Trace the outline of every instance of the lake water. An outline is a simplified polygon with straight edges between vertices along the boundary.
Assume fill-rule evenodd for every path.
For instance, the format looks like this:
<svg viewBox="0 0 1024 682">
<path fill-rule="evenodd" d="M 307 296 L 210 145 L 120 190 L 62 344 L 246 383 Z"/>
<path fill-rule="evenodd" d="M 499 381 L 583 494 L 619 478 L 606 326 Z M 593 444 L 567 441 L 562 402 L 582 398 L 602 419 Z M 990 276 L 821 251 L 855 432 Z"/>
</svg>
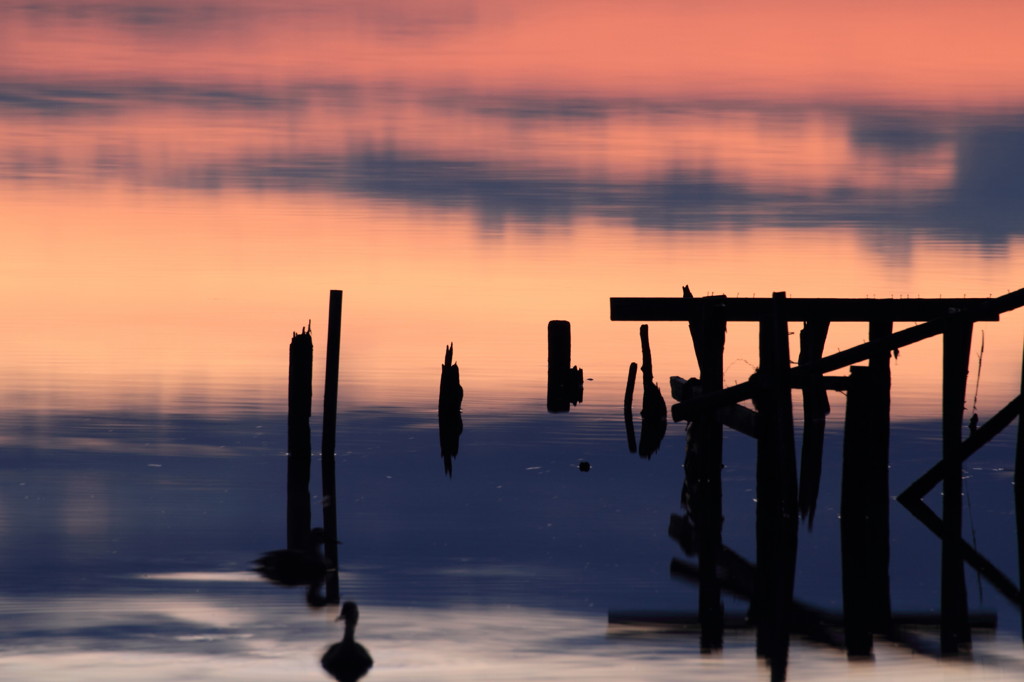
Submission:
<svg viewBox="0 0 1024 682">
<path fill-rule="evenodd" d="M 0 508 L 0 678 L 14 680 L 329 680 L 318 659 L 341 635 L 336 606 L 307 607 L 302 589 L 271 586 L 250 570 L 256 556 L 285 545 L 288 349 L 292 334 L 311 323 L 314 348 L 313 448 L 319 448 L 329 290 L 344 290 L 337 442 L 338 531 L 342 597 L 360 603 L 359 640 L 372 652 L 372 680 L 771 679 L 748 629 L 728 630 L 721 653 L 701 655 L 698 635 L 608 624 L 610 611 L 697 612 L 697 586 L 669 574 L 672 558 L 686 558 L 667 532 L 671 514 L 681 514 L 685 423 L 670 423 L 659 451 L 648 460 L 628 451 L 622 406 L 628 366 L 640 360 L 639 323 L 610 321 L 609 298 L 696 295 L 888 298 L 997 296 L 1024 286 L 1024 57 L 1018 37 L 1024 9 L 1011 3 L 824 2 L 694 4 L 453 0 L 41 2 L 0 2 Z M 877 640 L 874 661 L 850 663 L 843 651 L 792 639 L 787 679 L 1018 679 L 1024 662 L 1019 607 L 967 569 L 969 609 L 996 617 L 996 629 L 976 632 L 973 657 L 942 660 Z M 898 493 L 941 458 L 941 340 L 906 347 L 893 362 L 891 492 Z M 1013 494 L 1015 424 L 964 464 L 964 538 L 1015 582 L 1018 574 Z M 795 597 L 831 614 L 842 610 L 838 515 L 844 396 L 834 393 L 814 529 L 800 525 Z M 975 326 L 964 414 L 988 419 L 1021 391 L 1022 310 Z M 890 573 L 894 612 L 938 614 L 941 542 L 894 500 Z M 723 543 L 752 563 L 755 559 L 755 444 L 728 431 L 723 468 Z M 566 413 L 547 412 L 547 322 L 572 322 L 572 362 L 584 370 L 584 400 Z M 464 428 L 450 478 L 440 455 L 436 396 L 447 343 L 462 373 Z M 650 324 L 655 379 L 668 394 L 669 377 L 699 374 L 685 323 Z M 729 326 L 725 355 L 725 385 L 744 382 L 758 364 L 756 324 Z M 867 340 L 866 324 L 832 327 L 826 353 Z M 322 523 L 318 456 L 314 456 L 313 523 Z M 726 613 L 746 614 L 747 601 L 726 595 Z"/>
</svg>

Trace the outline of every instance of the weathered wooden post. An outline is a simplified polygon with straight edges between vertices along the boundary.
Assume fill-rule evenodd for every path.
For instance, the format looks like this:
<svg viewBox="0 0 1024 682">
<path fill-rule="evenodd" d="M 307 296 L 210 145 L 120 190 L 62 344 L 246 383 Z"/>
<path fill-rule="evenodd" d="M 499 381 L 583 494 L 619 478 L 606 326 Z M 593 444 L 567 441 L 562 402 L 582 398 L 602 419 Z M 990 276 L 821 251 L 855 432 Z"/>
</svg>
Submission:
<svg viewBox="0 0 1024 682">
<path fill-rule="evenodd" d="M 665 435 L 667 426 L 667 406 L 659 388 L 653 380 L 653 368 L 648 325 L 644 324 L 640 328 L 640 334 L 642 350 L 642 361 L 640 369 L 642 377 L 643 390 L 641 416 L 641 432 L 639 446 L 639 456 L 649 459 L 658 449 Z"/>
<path fill-rule="evenodd" d="M 342 290 L 331 290 L 329 298 L 328 336 L 327 344 L 321 460 L 325 543 L 324 548 L 325 559 L 333 570 L 328 576 L 325 587 L 325 593 L 328 604 L 340 603 L 340 591 L 338 581 L 338 547 L 335 463 L 337 411 L 340 352 L 340 338 L 342 307 Z"/>
<path fill-rule="evenodd" d="M 310 530 L 310 511 L 309 484 L 311 453 L 311 441 L 309 421 L 311 414 L 312 372 L 313 349 L 310 331 L 303 327 L 302 333 L 293 333 L 289 349 L 288 414 L 287 499 L 287 545 L 289 549 L 304 551 L 308 546 L 308 537 Z"/>
<path fill-rule="evenodd" d="M 451 478 L 453 470 L 453 460 L 458 455 L 459 441 L 463 428 L 461 409 L 464 392 L 460 382 L 460 372 L 457 363 L 453 362 L 454 343 L 446 347 L 445 360 L 442 368 L 439 392 L 438 409 L 439 438 L 445 474 Z"/>
<path fill-rule="evenodd" d="M 708 409 L 701 412 L 691 425 L 697 457 L 696 467 L 699 495 L 697 502 L 698 568 L 700 577 L 699 608 L 701 624 L 701 647 L 704 652 L 722 649 L 724 634 L 724 613 L 718 569 L 722 545 L 722 485 L 721 481 L 723 438 L 723 426 L 716 409 Z M 690 328 L 699 365 L 702 391 L 719 392 L 723 386 L 723 362 L 726 322 L 717 315 L 711 302 L 706 302 L 702 307 L 699 324 L 690 323 Z"/>
<path fill-rule="evenodd" d="M 804 428 L 801 449 L 801 462 L 798 499 L 801 517 L 806 518 L 809 529 L 813 524 L 821 478 L 826 418 L 830 410 L 826 391 L 820 377 L 809 378 L 802 390 L 804 418 Z M 830 323 L 828 319 L 805 321 L 800 333 L 800 350 L 798 358 L 798 365 L 804 365 L 821 359 Z"/>
<path fill-rule="evenodd" d="M 547 408 L 550 413 L 569 412 L 570 404 L 575 405 L 582 400 L 582 370 L 570 366 L 571 352 L 571 327 L 569 321 L 553 320 L 548 322 L 548 357 Z"/>
<path fill-rule="evenodd" d="M 758 653 L 769 659 L 774 675 L 785 670 L 788 653 L 790 624 L 789 619 L 794 580 L 798 522 L 796 469 L 791 390 L 789 379 L 789 354 L 787 317 L 784 313 L 785 293 L 773 293 L 771 307 L 760 323 L 760 362 L 754 400 L 759 414 L 759 432 L 757 462 L 757 554 L 758 586 L 755 612 L 758 624 Z"/>
<path fill-rule="evenodd" d="M 866 463 L 873 440 L 871 434 L 873 413 L 872 402 L 871 369 L 863 366 L 852 366 L 850 370 L 847 398 L 843 448 L 840 514 L 842 568 L 843 620 L 847 653 L 851 657 L 866 657 L 872 654 L 872 576 L 870 565 L 874 560 L 873 553 L 879 550 L 871 534 L 871 507 L 868 497 L 872 484 L 870 478 L 879 474 Z"/>
<path fill-rule="evenodd" d="M 890 350 L 884 348 L 883 342 L 891 336 L 893 327 L 892 319 L 876 319 L 869 320 L 869 342 L 878 342 L 881 349 L 869 358 L 868 379 L 870 427 L 866 432 L 869 438 L 862 463 L 865 469 L 865 495 L 868 529 L 873 545 L 868 556 L 869 562 L 865 568 L 868 573 L 871 593 L 870 606 L 870 618 L 872 630 L 877 633 L 887 632 L 891 624 L 891 603 L 889 573 L 890 539 L 889 508 L 890 504 L 889 483 L 889 457 L 891 390 Z"/>
<path fill-rule="evenodd" d="M 624 418 L 627 437 L 627 444 L 630 453 L 637 453 L 637 446 L 632 409 L 634 390 L 638 366 L 636 362 L 631 362 L 628 372 L 626 389 L 624 399 Z"/>
<path fill-rule="evenodd" d="M 960 547 L 962 540 L 962 484 L 961 449 L 964 402 L 973 324 L 970 320 L 957 319 L 948 323 L 943 338 L 942 442 L 944 475 L 943 480 L 943 525 L 940 647 L 943 655 L 953 655 L 970 646 L 970 631 L 967 619 L 967 601 L 962 553 Z"/>
</svg>

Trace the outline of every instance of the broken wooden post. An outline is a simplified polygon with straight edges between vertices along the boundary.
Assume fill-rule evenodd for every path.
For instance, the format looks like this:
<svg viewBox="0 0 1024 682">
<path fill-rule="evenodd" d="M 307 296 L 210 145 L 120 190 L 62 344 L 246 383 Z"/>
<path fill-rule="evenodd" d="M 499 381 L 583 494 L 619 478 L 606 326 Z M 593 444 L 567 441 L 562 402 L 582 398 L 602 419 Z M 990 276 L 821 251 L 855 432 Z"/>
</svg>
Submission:
<svg viewBox="0 0 1024 682">
<path fill-rule="evenodd" d="M 582 370 L 574 366 L 570 366 L 571 352 L 571 329 L 569 321 L 553 320 L 548 322 L 548 363 L 547 408 L 550 413 L 569 412 L 570 405 L 577 405 L 582 399 Z"/>
<path fill-rule="evenodd" d="M 313 349 L 310 331 L 304 327 L 301 333 L 293 333 L 289 349 L 288 414 L 287 499 L 287 547 L 301 552 L 307 548 L 310 529 L 310 511 L 309 484 L 311 453 L 311 441 L 309 421 L 311 414 L 312 372 Z"/>
<path fill-rule="evenodd" d="M 964 404 L 973 322 L 959 319 L 950 321 L 943 336 L 942 450 L 944 471 L 942 504 L 943 520 L 941 608 L 940 646 L 943 655 L 952 655 L 970 647 L 970 631 L 967 625 L 967 602 L 963 560 L 960 548 L 962 537 L 962 472 L 960 456 L 961 448 Z"/>
<path fill-rule="evenodd" d="M 801 517 L 807 519 L 808 527 L 812 528 L 820 484 L 826 420 L 830 408 L 824 384 L 820 376 L 810 378 L 802 390 L 804 418 L 804 428 L 801 452 L 801 461 L 798 498 Z M 798 365 L 804 365 L 821 359 L 830 324 L 828 319 L 805 321 L 800 333 L 800 350 L 798 358 Z"/>
<path fill-rule="evenodd" d="M 653 369 L 648 326 L 645 324 L 640 326 L 640 334 L 642 350 L 642 363 L 640 368 L 642 376 L 643 390 L 641 416 L 641 433 L 639 447 L 639 456 L 649 458 L 658 450 L 666 432 L 667 424 L 667 406 L 659 388 L 653 380 Z"/>
<path fill-rule="evenodd" d="M 458 454 L 459 441 L 463 428 L 461 416 L 461 406 L 464 392 L 460 382 L 460 376 L 458 364 L 453 362 L 453 353 L 454 343 L 446 347 L 445 360 L 442 366 L 439 394 L 438 409 L 439 436 L 445 474 L 451 478 L 453 467 L 453 460 Z"/>
<path fill-rule="evenodd" d="M 340 603 L 340 590 L 338 582 L 338 543 L 335 464 L 337 410 L 340 355 L 340 338 L 342 307 L 342 290 L 331 290 L 329 296 L 328 335 L 327 342 L 324 396 L 321 459 L 324 526 L 324 557 L 329 567 L 333 570 L 328 573 L 325 588 L 326 601 L 330 604 Z"/>
<path fill-rule="evenodd" d="M 627 437 L 627 444 L 630 453 L 637 453 L 637 446 L 633 419 L 632 408 L 634 389 L 638 367 L 636 362 L 632 362 L 629 368 L 626 389 L 624 399 L 624 418 Z"/>
</svg>

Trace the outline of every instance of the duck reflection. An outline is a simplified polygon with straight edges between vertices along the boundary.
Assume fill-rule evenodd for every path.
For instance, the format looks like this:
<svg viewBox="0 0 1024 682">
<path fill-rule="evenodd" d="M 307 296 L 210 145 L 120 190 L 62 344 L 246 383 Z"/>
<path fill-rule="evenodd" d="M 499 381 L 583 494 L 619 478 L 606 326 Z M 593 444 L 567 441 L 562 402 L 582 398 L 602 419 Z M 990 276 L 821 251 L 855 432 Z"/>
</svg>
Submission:
<svg viewBox="0 0 1024 682">
<path fill-rule="evenodd" d="M 306 543 L 300 548 L 293 548 L 274 550 L 265 553 L 255 560 L 253 570 L 272 583 L 288 587 L 307 586 L 306 601 L 311 606 L 317 607 L 324 606 L 328 601 L 320 592 L 331 569 L 320 548 L 326 540 L 323 528 L 314 528 L 308 534 Z"/>
<path fill-rule="evenodd" d="M 322 667 L 335 678 L 343 682 L 352 682 L 363 677 L 373 664 L 373 659 L 362 645 L 355 641 L 355 628 L 358 620 L 359 612 L 356 603 L 347 600 L 343 605 L 338 620 L 344 620 L 344 633 L 341 641 L 331 646 L 324 654 L 321 659 Z"/>
</svg>

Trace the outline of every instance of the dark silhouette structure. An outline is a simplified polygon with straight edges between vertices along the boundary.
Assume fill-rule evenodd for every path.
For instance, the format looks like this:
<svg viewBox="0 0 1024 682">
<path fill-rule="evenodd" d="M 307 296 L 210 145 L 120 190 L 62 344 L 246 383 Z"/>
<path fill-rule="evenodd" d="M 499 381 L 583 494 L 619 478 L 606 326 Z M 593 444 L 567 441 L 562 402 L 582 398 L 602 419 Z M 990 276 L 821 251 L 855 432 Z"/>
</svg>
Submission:
<svg viewBox="0 0 1024 682">
<path fill-rule="evenodd" d="M 289 548 L 266 552 L 253 562 L 253 570 L 272 583 L 287 587 L 307 586 L 306 599 L 309 606 L 322 606 L 329 602 L 327 598 L 320 595 L 320 590 L 329 574 L 335 573 L 321 551 L 321 547 L 325 542 L 325 536 L 322 528 L 314 528 L 307 535 L 307 544 L 301 548 Z"/>
<path fill-rule="evenodd" d="M 313 349 L 310 328 L 304 327 L 300 333 L 293 333 L 289 350 L 287 488 L 287 547 L 301 551 L 307 546 L 309 531 L 311 524 L 309 485 L 311 458 L 311 439 L 309 422 L 311 414 Z"/>
<path fill-rule="evenodd" d="M 649 459 L 659 448 L 667 430 L 667 406 L 660 389 L 654 381 L 652 355 L 650 346 L 648 325 L 644 324 L 640 328 L 640 333 L 642 356 L 641 370 L 643 390 L 641 416 L 641 432 L 639 446 L 639 456 Z"/>
<path fill-rule="evenodd" d="M 445 360 L 441 368 L 441 376 L 438 407 L 438 419 L 441 454 L 444 461 L 444 470 L 447 476 L 451 477 L 453 468 L 453 462 L 458 453 L 460 436 L 463 430 L 463 424 L 461 416 L 461 408 L 464 392 L 460 382 L 460 375 L 457 363 L 453 363 L 453 351 L 454 343 L 446 347 Z"/>
<path fill-rule="evenodd" d="M 571 357 L 571 326 L 568 321 L 554 320 L 548 323 L 548 365 L 547 388 L 547 410 L 552 413 L 568 412 L 571 406 L 577 405 L 583 398 L 583 369 L 570 365 Z"/>
<path fill-rule="evenodd" d="M 321 459 L 323 512 L 325 541 L 324 551 L 326 561 L 330 569 L 326 582 L 326 598 L 328 603 L 337 604 L 340 600 L 340 590 L 338 580 L 338 556 L 336 495 L 335 451 L 339 373 L 340 339 L 343 291 L 331 289 L 329 299 L 328 332 L 325 378 Z"/>
<path fill-rule="evenodd" d="M 977 321 L 999 319 L 1000 314 L 1024 306 L 1024 289 L 989 299 L 790 299 L 778 292 L 769 299 L 729 299 L 723 296 L 694 297 L 685 286 L 682 298 L 610 300 L 612 320 L 688 320 L 700 371 L 700 379 L 673 379 L 673 419 L 689 421 L 683 504 L 686 516 L 674 517 L 669 531 L 688 555 L 697 555 L 698 567 L 673 559 L 672 574 L 699 582 L 702 650 L 712 651 L 721 646 L 723 623 L 720 592 L 725 589 L 751 600 L 749 620 L 757 630 L 757 653 L 769 662 L 773 680 L 785 679 L 790 633 L 794 631 L 817 641 L 840 643 L 852 658 L 870 657 L 874 636 L 882 636 L 920 650 L 924 648 L 903 626 L 930 620 L 919 615 L 905 617 L 891 612 L 889 577 L 889 482 L 890 356 L 904 346 L 940 334 L 943 339 L 942 460 L 899 496 L 899 500 L 942 539 L 940 653 L 950 656 L 970 649 L 971 627 L 990 622 L 967 614 L 964 561 L 1022 607 L 1021 589 L 971 548 L 962 538 L 961 463 L 1016 418 L 1024 418 L 1024 376 L 1021 393 L 986 424 L 975 424 L 966 440 L 962 439 L 964 403 L 972 326 Z M 793 592 L 799 517 L 813 521 L 820 476 L 825 417 L 829 412 L 826 390 L 847 391 L 840 529 L 843 558 L 843 614 L 834 617 L 795 602 Z M 721 545 L 721 480 L 723 424 L 757 438 L 757 562 L 751 564 Z M 722 382 L 722 359 L 726 322 L 750 321 L 759 323 L 759 370 L 747 381 L 724 389 Z M 868 322 L 868 342 L 822 357 L 830 322 Z M 803 390 L 805 431 L 798 484 L 791 392 Z M 788 322 L 803 321 L 798 363 L 790 365 Z M 941 481 L 943 487 L 941 519 L 924 504 L 922 496 Z M 1017 489 L 1018 545 L 1024 558 L 1024 493 Z M 1024 467 L 1024 429 L 1018 428 L 1017 464 Z M 924 322 L 893 333 L 893 322 Z M 849 367 L 849 376 L 824 376 L 829 372 Z M 752 398 L 755 412 L 736 404 Z"/>
<path fill-rule="evenodd" d="M 344 620 L 344 632 L 343 639 L 329 648 L 321 658 L 322 667 L 336 679 L 342 682 L 353 682 L 363 677 L 373 665 L 373 660 L 365 648 L 355 640 L 355 630 L 359 614 L 357 605 L 351 601 L 346 601 L 343 605 L 338 620 Z"/>
</svg>

